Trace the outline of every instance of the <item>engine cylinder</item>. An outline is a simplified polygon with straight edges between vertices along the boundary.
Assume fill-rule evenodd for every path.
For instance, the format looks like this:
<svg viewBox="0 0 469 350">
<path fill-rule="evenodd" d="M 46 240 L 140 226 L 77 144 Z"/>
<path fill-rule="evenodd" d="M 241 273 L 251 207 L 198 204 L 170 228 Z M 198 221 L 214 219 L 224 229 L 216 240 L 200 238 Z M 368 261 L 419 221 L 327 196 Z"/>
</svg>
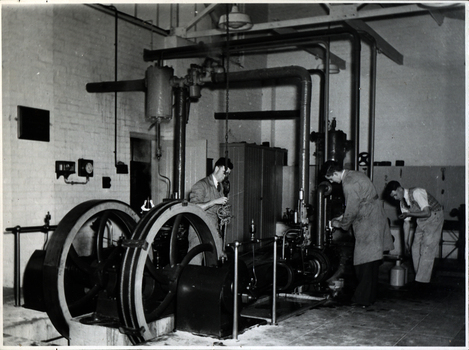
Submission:
<svg viewBox="0 0 469 350">
<path fill-rule="evenodd" d="M 342 165 L 344 160 L 346 152 L 346 135 L 343 131 L 339 130 L 333 130 L 329 131 L 328 138 L 329 136 L 328 145 L 328 149 L 327 160 L 331 161 L 335 161 Z"/>
</svg>

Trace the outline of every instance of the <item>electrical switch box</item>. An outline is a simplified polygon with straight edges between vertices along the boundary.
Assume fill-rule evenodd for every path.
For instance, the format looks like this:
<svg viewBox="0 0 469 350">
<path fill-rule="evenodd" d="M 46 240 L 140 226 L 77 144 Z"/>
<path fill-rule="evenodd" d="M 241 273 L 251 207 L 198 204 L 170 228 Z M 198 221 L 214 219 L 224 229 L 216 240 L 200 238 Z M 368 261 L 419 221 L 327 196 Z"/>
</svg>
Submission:
<svg viewBox="0 0 469 350">
<path fill-rule="evenodd" d="M 66 180 L 70 174 L 76 173 L 75 172 L 75 162 L 71 161 L 56 161 L 56 173 L 57 179 L 61 176 L 63 175 Z"/>
</svg>

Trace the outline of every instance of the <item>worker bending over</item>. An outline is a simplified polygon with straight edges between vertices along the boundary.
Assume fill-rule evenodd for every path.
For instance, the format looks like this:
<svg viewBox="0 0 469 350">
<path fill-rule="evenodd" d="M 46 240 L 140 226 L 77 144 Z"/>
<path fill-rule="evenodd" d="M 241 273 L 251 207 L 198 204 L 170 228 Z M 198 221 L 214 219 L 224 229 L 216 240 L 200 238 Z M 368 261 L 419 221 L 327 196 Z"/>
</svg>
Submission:
<svg viewBox="0 0 469 350">
<path fill-rule="evenodd" d="M 401 214 L 399 218 L 404 220 L 403 226 L 406 249 L 411 251 L 413 264 L 415 272 L 415 281 L 419 283 L 430 283 L 434 261 L 438 249 L 444 221 L 444 214 L 441 206 L 436 199 L 423 188 L 403 188 L 398 181 L 390 181 L 386 187 L 385 191 L 385 195 L 399 202 L 400 206 Z M 410 222 L 411 218 L 416 218 L 416 226 L 414 234 L 410 229 Z"/>
<path fill-rule="evenodd" d="M 393 249 L 393 242 L 388 222 L 382 203 L 379 199 L 375 187 L 369 178 L 363 173 L 359 171 L 344 170 L 342 166 L 335 162 L 327 162 L 325 178 L 331 182 L 342 184 L 346 207 L 343 215 L 330 221 L 332 226 L 348 231 L 352 226 L 355 240 L 353 263 L 358 283 L 351 302 L 365 307 L 374 303 L 377 297 L 379 270 L 383 257 L 383 253 Z"/>
</svg>

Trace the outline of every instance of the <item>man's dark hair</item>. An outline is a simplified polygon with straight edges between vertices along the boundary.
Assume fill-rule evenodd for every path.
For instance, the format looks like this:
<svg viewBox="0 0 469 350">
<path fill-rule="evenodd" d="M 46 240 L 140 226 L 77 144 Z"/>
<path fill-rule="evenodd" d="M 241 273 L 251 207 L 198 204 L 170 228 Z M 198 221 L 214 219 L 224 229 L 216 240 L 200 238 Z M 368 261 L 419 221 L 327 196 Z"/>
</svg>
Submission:
<svg viewBox="0 0 469 350">
<path fill-rule="evenodd" d="M 333 175 L 335 171 L 336 172 L 340 172 L 344 170 L 342 165 L 335 161 L 327 161 L 324 165 L 325 173 L 324 177 L 325 176 L 329 177 Z"/>
<path fill-rule="evenodd" d="M 225 166 L 232 170 L 233 169 L 233 165 L 230 159 L 229 158 L 221 157 L 216 162 L 214 166 L 214 170 L 216 166 L 222 167 L 220 166 Z"/>
<path fill-rule="evenodd" d="M 398 181 L 392 180 L 394 181 L 390 181 L 386 186 L 384 192 L 384 196 L 392 199 L 391 194 L 391 192 L 396 190 L 400 187 L 402 187 Z"/>
</svg>

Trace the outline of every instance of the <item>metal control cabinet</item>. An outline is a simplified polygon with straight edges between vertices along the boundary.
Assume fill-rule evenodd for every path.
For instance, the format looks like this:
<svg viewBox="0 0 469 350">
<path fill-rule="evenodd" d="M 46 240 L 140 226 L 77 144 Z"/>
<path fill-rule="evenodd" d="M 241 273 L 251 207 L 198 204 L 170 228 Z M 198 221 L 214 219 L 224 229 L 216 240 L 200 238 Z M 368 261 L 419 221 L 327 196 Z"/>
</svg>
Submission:
<svg viewBox="0 0 469 350">
<path fill-rule="evenodd" d="M 229 179 L 231 187 L 229 197 L 229 202 L 231 206 L 232 219 L 227 228 L 225 242 L 230 243 L 236 240 L 241 241 L 249 239 L 250 235 L 249 229 L 253 219 L 256 229 L 256 238 L 274 237 L 276 221 L 281 220 L 282 208 L 283 167 L 287 161 L 287 150 L 245 143 L 229 143 L 228 148 L 228 155 L 234 166 Z M 225 154 L 226 144 L 220 144 L 221 154 Z"/>
</svg>

